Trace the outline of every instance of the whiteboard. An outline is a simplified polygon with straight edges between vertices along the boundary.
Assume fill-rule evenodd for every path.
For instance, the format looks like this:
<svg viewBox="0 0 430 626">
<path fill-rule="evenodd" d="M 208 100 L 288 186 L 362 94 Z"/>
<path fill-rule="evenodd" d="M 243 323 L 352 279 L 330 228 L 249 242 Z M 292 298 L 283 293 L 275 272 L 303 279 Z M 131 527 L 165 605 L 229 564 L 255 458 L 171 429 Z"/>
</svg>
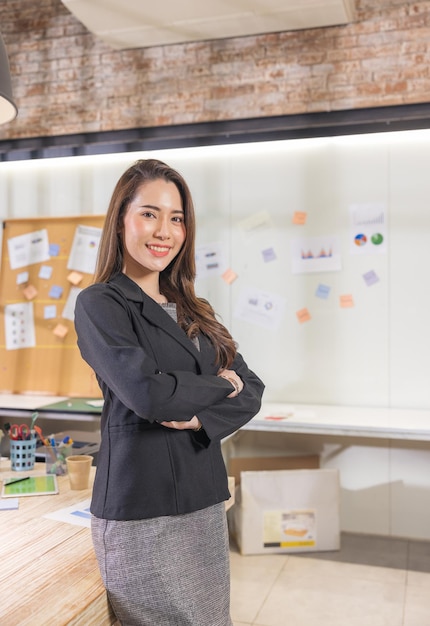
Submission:
<svg viewBox="0 0 430 626">
<path fill-rule="evenodd" d="M 84 157 L 45 159 L 37 163 L 4 163 L 0 169 L 0 209 L 3 217 L 40 215 L 104 213 L 116 179 L 136 158 L 158 157 L 180 170 L 190 185 L 197 211 L 197 251 L 218 251 L 219 268 L 206 274 L 200 269 L 196 285 L 198 294 L 209 299 L 219 316 L 232 333 L 245 359 L 266 383 L 265 401 L 406 408 L 430 408 L 430 333 L 428 329 L 430 245 L 430 132 L 425 130 L 342 137 L 333 137 Z M 339 265 L 335 270 L 316 259 L 317 272 L 294 273 L 298 265 L 303 268 L 305 261 L 296 252 L 309 243 L 333 240 Z M 382 230 L 383 245 L 364 248 L 354 243 L 360 227 L 352 221 L 359 216 L 366 227 Z M 254 294 L 275 304 L 277 317 L 251 317 Z M 305 215 L 304 224 L 293 223 L 296 211 Z M 301 322 L 297 313 L 307 311 L 309 320 Z M 225 269 L 234 272 L 234 280 L 223 277 Z M 353 302 L 353 306 L 341 306 L 341 297 Z M 321 288 L 329 292 L 321 298 Z M 250 228 L 253 219 L 260 224 Z"/>
</svg>

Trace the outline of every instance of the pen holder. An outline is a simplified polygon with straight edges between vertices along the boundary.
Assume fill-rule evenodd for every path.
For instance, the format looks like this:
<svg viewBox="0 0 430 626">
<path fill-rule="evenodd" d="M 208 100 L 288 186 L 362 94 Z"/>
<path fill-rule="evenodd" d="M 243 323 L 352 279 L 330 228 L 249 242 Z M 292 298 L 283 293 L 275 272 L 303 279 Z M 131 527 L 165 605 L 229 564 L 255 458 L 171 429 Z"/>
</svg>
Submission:
<svg viewBox="0 0 430 626">
<path fill-rule="evenodd" d="M 34 469 L 36 446 L 36 437 L 28 440 L 10 440 L 10 451 L 11 469 L 17 471 L 22 471 Z"/>
<path fill-rule="evenodd" d="M 68 452 L 68 448 L 64 447 L 60 448 L 57 446 L 45 446 L 44 450 L 46 454 L 45 458 L 46 474 L 54 474 L 58 476 L 67 474 L 67 467 L 66 460 Z"/>
</svg>

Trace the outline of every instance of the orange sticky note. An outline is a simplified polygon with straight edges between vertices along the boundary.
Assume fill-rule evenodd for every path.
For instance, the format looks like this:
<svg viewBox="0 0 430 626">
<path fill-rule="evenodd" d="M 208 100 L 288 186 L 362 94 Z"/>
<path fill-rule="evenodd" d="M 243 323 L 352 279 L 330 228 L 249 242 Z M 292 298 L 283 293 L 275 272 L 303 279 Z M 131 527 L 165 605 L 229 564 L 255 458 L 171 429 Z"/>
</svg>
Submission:
<svg viewBox="0 0 430 626">
<path fill-rule="evenodd" d="M 354 303 L 353 298 L 351 294 L 340 295 L 340 306 L 343 308 L 349 308 L 354 306 Z"/>
<path fill-rule="evenodd" d="M 238 276 L 231 268 L 228 268 L 222 275 L 222 277 L 226 283 L 230 284 L 234 282 L 234 280 L 236 280 Z"/>
<path fill-rule="evenodd" d="M 304 225 L 306 222 L 307 217 L 307 213 L 302 211 L 295 211 L 293 215 L 292 222 L 293 224 L 300 225 Z"/>
<path fill-rule="evenodd" d="M 311 318 L 311 316 L 307 308 L 304 308 L 296 312 L 296 316 L 297 316 L 299 322 L 302 323 L 309 321 Z"/>
<path fill-rule="evenodd" d="M 53 332 L 53 334 L 62 339 L 63 338 L 68 334 L 69 330 L 67 327 L 61 324 L 57 324 L 54 329 Z"/>
<path fill-rule="evenodd" d="M 77 285 L 81 282 L 83 278 L 82 274 L 76 271 L 71 271 L 67 277 L 67 280 L 71 283 L 76 286 Z"/>
<path fill-rule="evenodd" d="M 37 296 L 38 292 L 36 288 L 32 285 L 31 284 L 29 285 L 23 289 L 23 293 L 24 297 L 28 300 L 32 300 L 33 299 Z"/>
</svg>

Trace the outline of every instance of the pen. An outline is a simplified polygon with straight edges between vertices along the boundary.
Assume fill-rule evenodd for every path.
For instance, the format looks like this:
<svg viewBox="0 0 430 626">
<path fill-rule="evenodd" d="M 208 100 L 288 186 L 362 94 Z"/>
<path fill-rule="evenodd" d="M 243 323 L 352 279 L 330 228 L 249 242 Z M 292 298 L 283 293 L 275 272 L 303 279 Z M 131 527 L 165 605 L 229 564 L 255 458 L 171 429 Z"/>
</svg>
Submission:
<svg viewBox="0 0 430 626">
<path fill-rule="evenodd" d="M 4 483 L 5 485 L 6 486 L 15 484 L 29 479 L 31 477 L 24 477 L 16 479 L 9 480 L 9 481 Z"/>
</svg>

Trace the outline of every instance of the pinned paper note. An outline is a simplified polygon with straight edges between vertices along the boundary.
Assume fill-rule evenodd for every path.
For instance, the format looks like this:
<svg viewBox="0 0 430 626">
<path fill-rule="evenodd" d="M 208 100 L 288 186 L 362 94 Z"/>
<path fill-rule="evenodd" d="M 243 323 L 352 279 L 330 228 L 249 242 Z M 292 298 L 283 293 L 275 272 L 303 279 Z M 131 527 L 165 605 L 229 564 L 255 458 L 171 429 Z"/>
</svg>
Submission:
<svg viewBox="0 0 430 626">
<path fill-rule="evenodd" d="M 67 327 L 61 324 L 57 324 L 53 331 L 53 334 L 58 337 L 62 339 L 63 338 L 68 334 L 69 330 Z"/>
<path fill-rule="evenodd" d="M 16 280 L 17 285 L 19 285 L 27 283 L 29 279 L 29 272 L 27 271 L 22 272 L 18 273 Z"/>
<path fill-rule="evenodd" d="M 44 306 L 44 319 L 52 319 L 56 318 L 57 314 L 57 309 L 56 305 L 46 305 L 48 306 Z"/>
<path fill-rule="evenodd" d="M 67 277 L 67 280 L 72 284 L 76 286 L 77 285 L 81 282 L 83 278 L 82 274 L 76 271 L 71 271 Z"/>
<path fill-rule="evenodd" d="M 353 296 L 350 294 L 340 295 L 340 306 L 343 308 L 349 308 L 354 307 L 354 305 Z"/>
<path fill-rule="evenodd" d="M 61 298 L 63 292 L 63 288 L 62 287 L 57 285 L 53 285 L 50 290 L 48 295 L 52 298 L 57 299 Z"/>
<path fill-rule="evenodd" d="M 52 266 L 43 265 L 40 267 L 39 274 L 39 278 L 43 279 L 48 280 L 51 278 L 53 270 Z"/>
<path fill-rule="evenodd" d="M 49 246 L 49 253 L 51 257 L 53 257 L 58 256 L 60 251 L 60 247 L 59 245 L 54 243 L 50 243 Z"/>
<path fill-rule="evenodd" d="M 302 211 L 295 211 L 293 215 L 292 222 L 293 224 L 298 225 L 304 225 L 306 222 L 307 217 L 307 213 Z"/>
<path fill-rule="evenodd" d="M 228 284 L 231 284 L 237 279 L 238 275 L 230 268 L 228 268 L 222 275 L 223 280 Z"/>
<path fill-rule="evenodd" d="M 32 285 L 29 285 L 23 289 L 23 293 L 24 297 L 28 300 L 32 300 L 37 296 L 38 292 L 36 288 Z"/>
<path fill-rule="evenodd" d="M 304 308 L 296 312 L 296 315 L 299 322 L 302 323 L 306 322 L 311 320 L 311 316 L 307 308 Z"/>
</svg>

